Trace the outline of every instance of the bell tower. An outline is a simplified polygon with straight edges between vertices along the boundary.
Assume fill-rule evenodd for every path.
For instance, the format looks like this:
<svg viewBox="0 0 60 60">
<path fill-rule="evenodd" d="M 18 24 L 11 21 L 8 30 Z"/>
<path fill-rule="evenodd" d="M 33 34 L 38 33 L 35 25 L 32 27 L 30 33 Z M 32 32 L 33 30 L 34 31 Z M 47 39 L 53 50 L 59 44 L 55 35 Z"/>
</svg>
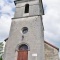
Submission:
<svg viewBox="0 0 60 60">
<path fill-rule="evenodd" d="M 12 22 L 9 36 L 8 40 L 6 42 L 5 50 L 3 60 L 44 60 L 44 32 L 42 20 L 42 15 L 44 15 L 43 4 L 42 5 L 42 0 L 15 0 L 16 10 L 14 15 L 14 19 L 13 17 Z"/>
</svg>

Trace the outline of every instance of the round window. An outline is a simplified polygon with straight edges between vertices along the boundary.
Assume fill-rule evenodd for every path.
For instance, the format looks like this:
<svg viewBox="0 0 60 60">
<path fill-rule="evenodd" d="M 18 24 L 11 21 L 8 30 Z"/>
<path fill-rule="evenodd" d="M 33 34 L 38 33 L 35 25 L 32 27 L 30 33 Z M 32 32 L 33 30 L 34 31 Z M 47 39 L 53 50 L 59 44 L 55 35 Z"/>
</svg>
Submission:
<svg viewBox="0 0 60 60">
<path fill-rule="evenodd" d="M 28 28 L 27 27 L 23 27 L 22 30 L 23 35 L 24 34 L 28 32 Z"/>
</svg>

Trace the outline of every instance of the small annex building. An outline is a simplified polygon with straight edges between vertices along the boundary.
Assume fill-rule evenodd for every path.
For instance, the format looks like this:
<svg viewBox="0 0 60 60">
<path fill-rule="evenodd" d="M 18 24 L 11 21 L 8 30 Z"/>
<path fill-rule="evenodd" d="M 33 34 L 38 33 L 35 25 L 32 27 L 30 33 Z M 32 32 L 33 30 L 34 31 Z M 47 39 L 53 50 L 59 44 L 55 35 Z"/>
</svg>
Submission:
<svg viewBox="0 0 60 60">
<path fill-rule="evenodd" d="M 46 41 L 44 41 L 44 48 L 45 56 L 45 60 L 59 60 L 59 48 L 51 44 Z"/>
</svg>

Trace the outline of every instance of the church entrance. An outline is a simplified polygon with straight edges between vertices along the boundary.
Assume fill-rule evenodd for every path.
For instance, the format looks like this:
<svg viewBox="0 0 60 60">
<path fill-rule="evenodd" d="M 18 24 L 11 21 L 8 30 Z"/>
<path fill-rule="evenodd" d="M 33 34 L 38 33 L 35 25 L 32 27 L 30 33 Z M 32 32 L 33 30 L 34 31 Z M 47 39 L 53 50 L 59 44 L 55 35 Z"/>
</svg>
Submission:
<svg viewBox="0 0 60 60">
<path fill-rule="evenodd" d="M 18 56 L 17 60 L 28 60 L 28 46 L 24 44 L 21 44 L 23 45 L 19 46 Z"/>
</svg>

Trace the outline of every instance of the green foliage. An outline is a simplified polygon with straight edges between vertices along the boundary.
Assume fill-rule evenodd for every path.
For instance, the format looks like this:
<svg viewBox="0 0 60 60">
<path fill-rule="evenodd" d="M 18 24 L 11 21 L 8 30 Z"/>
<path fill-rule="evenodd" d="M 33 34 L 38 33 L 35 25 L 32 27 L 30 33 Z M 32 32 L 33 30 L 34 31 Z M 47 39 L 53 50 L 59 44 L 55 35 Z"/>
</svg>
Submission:
<svg viewBox="0 0 60 60">
<path fill-rule="evenodd" d="M 0 46 L 3 46 L 3 42 L 0 42 Z"/>
<path fill-rule="evenodd" d="M 0 42 L 0 55 L 1 56 L 2 56 L 3 52 L 3 44 L 4 46 L 3 42 Z M 0 56 L 0 59 L 1 59 L 1 57 Z"/>
<path fill-rule="evenodd" d="M 2 60 L 2 56 L 1 55 L 0 60 Z"/>
<path fill-rule="evenodd" d="M 0 42 L 0 51 L 4 50 L 3 49 L 3 42 Z"/>
</svg>

